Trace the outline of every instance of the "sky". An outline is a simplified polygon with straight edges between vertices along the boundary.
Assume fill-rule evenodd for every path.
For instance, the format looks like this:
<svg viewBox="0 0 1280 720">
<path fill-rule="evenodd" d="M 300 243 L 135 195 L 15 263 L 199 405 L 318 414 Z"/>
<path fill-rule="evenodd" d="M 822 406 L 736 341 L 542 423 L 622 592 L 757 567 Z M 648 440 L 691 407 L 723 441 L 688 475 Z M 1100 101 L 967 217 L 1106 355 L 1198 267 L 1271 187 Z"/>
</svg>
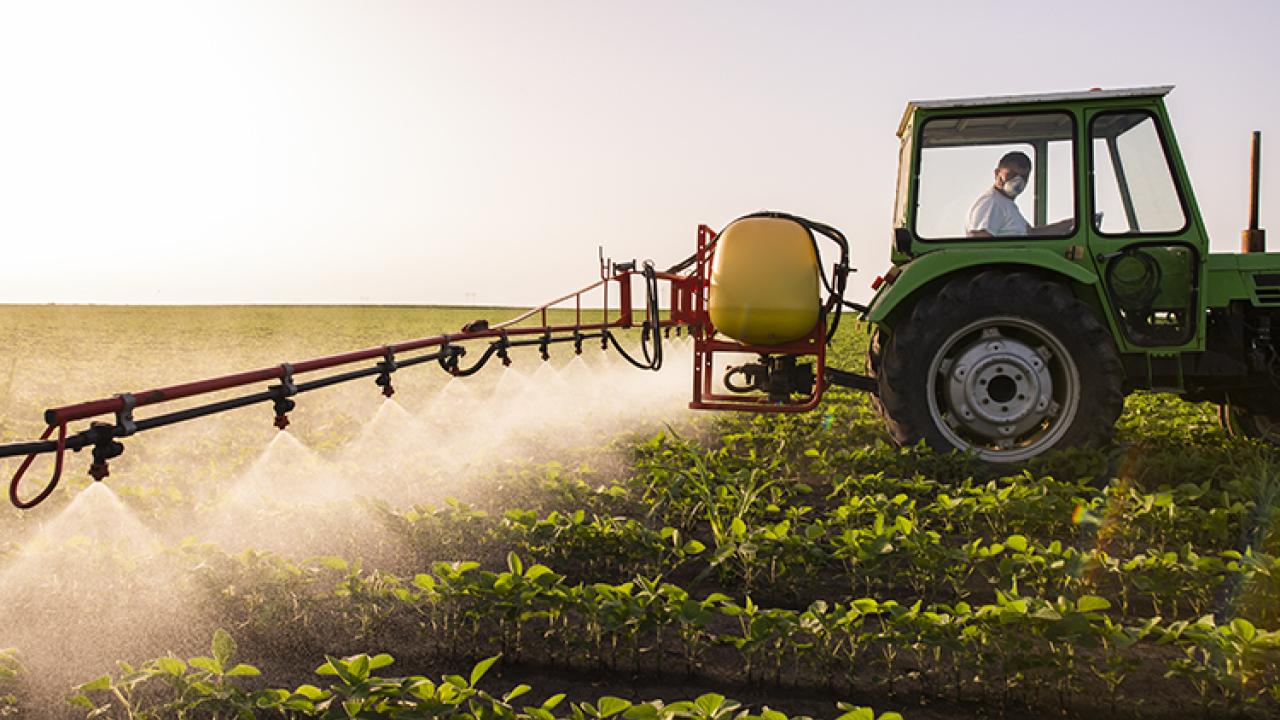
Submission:
<svg viewBox="0 0 1280 720">
<path fill-rule="evenodd" d="M 67 2 L 0 1 L 0 303 L 239 303 L 534 304 L 596 280 L 598 245 L 615 259 L 650 258 L 663 267 L 691 254 L 698 223 L 719 226 L 759 209 L 786 210 L 842 228 L 853 244 L 852 297 L 866 298 L 870 281 L 887 267 L 897 155 L 896 127 L 907 100 L 1175 84 L 1168 105 L 1215 252 L 1235 251 L 1246 218 L 1250 131 L 1280 140 L 1279 45 L 1273 40 L 1280 4 L 1271 2 L 831 2 L 665 1 L 419 2 Z M 1280 210 L 1269 145 L 1264 142 L 1262 225 Z"/>
</svg>

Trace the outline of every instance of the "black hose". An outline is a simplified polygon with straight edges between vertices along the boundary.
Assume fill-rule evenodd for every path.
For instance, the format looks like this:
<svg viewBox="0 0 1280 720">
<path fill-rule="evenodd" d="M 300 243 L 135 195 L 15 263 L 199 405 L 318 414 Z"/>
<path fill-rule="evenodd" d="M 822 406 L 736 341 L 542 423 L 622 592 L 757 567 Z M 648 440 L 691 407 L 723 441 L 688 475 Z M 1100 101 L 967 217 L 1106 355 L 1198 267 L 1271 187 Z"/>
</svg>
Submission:
<svg viewBox="0 0 1280 720">
<path fill-rule="evenodd" d="M 640 369 L 657 371 L 662 367 L 663 357 L 662 336 L 660 324 L 661 320 L 659 302 L 658 284 L 655 267 L 651 261 L 645 261 L 641 272 L 645 280 L 646 296 L 646 320 L 642 324 L 641 347 L 644 357 L 644 362 L 637 360 L 622 347 L 613 333 L 604 330 L 604 336 L 627 362 Z"/>
<path fill-rule="evenodd" d="M 454 377 L 468 377 L 474 374 L 484 367 L 494 354 L 506 344 L 501 339 L 491 343 L 477 361 L 469 367 L 463 369 L 458 367 L 457 359 L 462 353 L 453 354 L 451 360 L 441 359 L 441 366 Z"/>
</svg>

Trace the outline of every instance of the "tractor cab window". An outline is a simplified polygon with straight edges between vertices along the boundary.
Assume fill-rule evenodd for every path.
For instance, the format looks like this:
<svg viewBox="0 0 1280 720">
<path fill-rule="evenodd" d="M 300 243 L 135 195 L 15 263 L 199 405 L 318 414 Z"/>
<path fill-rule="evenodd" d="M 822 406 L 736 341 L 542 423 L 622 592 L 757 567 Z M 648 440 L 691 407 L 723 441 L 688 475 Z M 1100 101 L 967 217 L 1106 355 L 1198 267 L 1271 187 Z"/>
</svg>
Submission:
<svg viewBox="0 0 1280 720">
<path fill-rule="evenodd" d="M 1099 114 L 1090 124 L 1092 150 L 1094 217 L 1096 231 L 1107 234 L 1144 234 L 1177 233 L 1185 227 L 1186 218 L 1168 159 L 1153 115 L 1146 112 L 1111 112 Z"/>
<path fill-rule="evenodd" d="M 921 132 L 915 225 L 915 234 L 923 240 L 1046 237 L 1065 237 L 1075 232 L 1074 121 L 1068 113 L 1046 112 L 937 118 L 928 121 Z"/>
</svg>

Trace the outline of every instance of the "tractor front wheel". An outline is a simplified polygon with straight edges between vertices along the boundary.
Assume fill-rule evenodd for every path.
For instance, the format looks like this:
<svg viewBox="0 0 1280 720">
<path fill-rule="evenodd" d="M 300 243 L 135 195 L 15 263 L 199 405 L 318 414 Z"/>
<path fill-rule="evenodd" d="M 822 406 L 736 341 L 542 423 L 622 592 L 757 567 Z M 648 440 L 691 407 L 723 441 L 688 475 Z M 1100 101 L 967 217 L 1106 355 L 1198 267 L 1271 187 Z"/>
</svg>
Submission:
<svg viewBox="0 0 1280 720">
<path fill-rule="evenodd" d="M 921 441 L 938 450 L 957 449 L 974 453 L 982 460 L 995 463 L 1021 462 L 1054 448 L 1109 442 L 1123 405 L 1122 370 L 1113 340 L 1095 314 L 1062 285 L 1024 272 L 991 271 L 951 280 L 933 295 L 924 297 L 879 348 L 879 401 L 890 433 L 898 444 L 910 445 Z"/>
</svg>

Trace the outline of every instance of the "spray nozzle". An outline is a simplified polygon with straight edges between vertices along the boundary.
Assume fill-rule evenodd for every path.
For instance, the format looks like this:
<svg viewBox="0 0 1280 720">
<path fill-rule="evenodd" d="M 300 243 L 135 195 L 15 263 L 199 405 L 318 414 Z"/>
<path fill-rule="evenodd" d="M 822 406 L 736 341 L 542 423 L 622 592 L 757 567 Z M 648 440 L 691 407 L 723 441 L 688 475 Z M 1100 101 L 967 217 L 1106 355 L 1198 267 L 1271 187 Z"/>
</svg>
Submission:
<svg viewBox="0 0 1280 720">
<path fill-rule="evenodd" d="M 377 365 L 381 373 L 375 378 L 375 384 L 382 388 L 383 397 L 391 398 L 395 393 L 390 374 L 398 368 L 393 351 L 388 346 L 384 353 L 384 360 Z"/>
<path fill-rule="evenodd" d="M 293 380 L 293 365 L 286 363 L 281 365 L 282 373 L 281 384 L 268 388 L 275 396 L 273 407 L 275 414 L 273 425 L 283 431 L 290 423 L 286 414 L 296 408 L 296 403 L 288 398 L 299 392 Z"/>
<path fill-rule="evenodd" d="M 503 329 L 501 337 L 495 344 L 497 348 L 496 355 L 501 361 L 504 367 L 509 367 L 512 363 L 508 353 L 509 341 L 506 331 Z"/>
<path fill-rule="evenodd" d="M 91 424 L 89 433 L 93 441 L 93 461 L 90 466 L 89 471 L 90 476 L 96 481 L 100 481 L 109 476 L 109 460 L 121 455 L 124 450 L 124 445 L 115 439 L 116 427 L 108 423 L 95 422 Z"/>
<path fill-rule="evenodd" d="M 582 355 L 582 349 L 583 337 L 580 331 L 576 330 L 574 332 L 574 338 L 573 342 L 575 355 Z"/>
<path fill-rule="evenodd" d="M 550 360 L 549 349 L 549 345 L 551 338 L 549 333 L 543 336 L 539 345 L 539 352 L 541 358 L 544 362 Z"/>
<path fill-rule="evenodd" d="M 290 423 L 287 414 L 296 407 L 296 402 L 290 399 L 284 398 L 277 398 L 273 403 L 273 408 L 275 412 L 274 426 L 283 431 Z"/>
</svg>

